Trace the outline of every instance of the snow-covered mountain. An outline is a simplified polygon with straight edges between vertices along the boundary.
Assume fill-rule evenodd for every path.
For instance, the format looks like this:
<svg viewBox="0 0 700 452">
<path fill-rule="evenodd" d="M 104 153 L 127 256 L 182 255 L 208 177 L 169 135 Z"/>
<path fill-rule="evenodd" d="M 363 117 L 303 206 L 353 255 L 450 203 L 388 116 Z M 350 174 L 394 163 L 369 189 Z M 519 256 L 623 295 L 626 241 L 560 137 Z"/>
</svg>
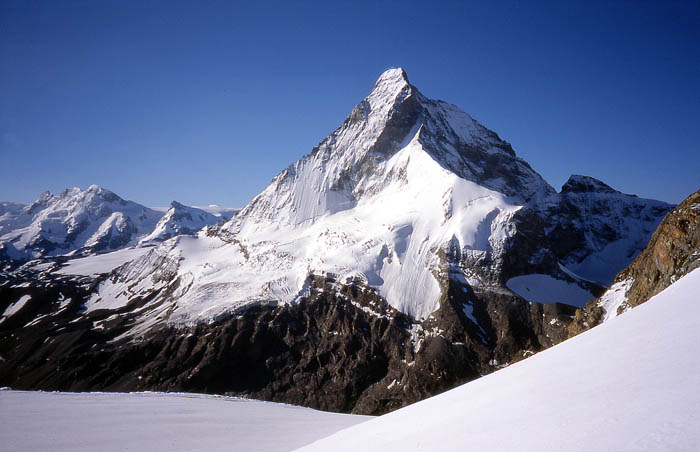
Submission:
<svg viewBox="0 0 700 452">
<path fill-rule="evenodd" d="M 107 189 L 92 184 L 86 191 L 76 188 L 67 189 L 57 196 L 46 191 L 37 201 L 29 205 L 6 202 L 0 203 L 0 259 L 22 261 L 45 257 L 73 255 L 84 256 L 127 248 L 136 245 L 152 245 L 177 235 L 191 235 L 206 226 L 210 226 L 230 218 L 237 210 L 213 205 L 203 209 L 185 206 L 175 201 L 164 212 L 146 207 L 131 201 L 126 201 Z"/>
<path fill-rule="evenodd" d="M 7 257 L 14 259 L 24 259 L 81 252 L 96 252 L 116 249 L 135 244 L 140 237 L 152 231 L 161 216 L 158 212 L 131 201 L 126 201 L 110 191 L 92 184 L 86 191 L 76 188 L 67 189 L 57 196 L 46 191 L 37 201 L 22 208 L 4 212 L 0 220 L 0 245 Z"/>
<path fill-rule="evenodd" d="M 102 299 L 111 306 L 123 306 L 132 299 L 161 291 L 152 301 L 168 311 L 168 321 L 178 323 L 203 321 L 236 311 L 252 303 L 290 303 L 307 294 L 311 276 L 328 276 L 342 283 L 372 287 L 396 310 L 423 320 L 437 309 L 451 281 L 478 291 L 513 290 L 530 301 L 538 301 L 545 293 L 562 293 L 562 299 L 543 299 L 581 305 L 595 296 L 597 285 L 588 280 L 609 280 L 640 251 L 670 205 L 616 192 L 595 179 L 573 175 L 559 194 L 524 161 L 516 156 L 511 146 L 455 106 L 426 98 L 410 83 L 403 69 L 390 69 L 381 76 L 369 96 L 356 106 L 342 125 L 305 156 L 274 178 L 270 185 L 218 231 L 169 242 L 121 270 L 118 278 L 104 284 L 89 309 L 100 309 Z M 158 284 L 150 283 L 166 263 L 170 278 L 156 277 Z M 175 292 L 161 290 L 174 284 L 181 288 Z M 579 276 L 565 265 L 570 264 L 585 274 Z M 120 293 L 115 304 L 111 294 Z"/>
<path fill-rule="evenodd" d="M 145 244 L 161 242 L 177 235 L 191 235 L 206 226 L 213 225 L 217 223 L 221 218 L 198 208 L 185 206 L 173 200 L 170 207 L 160 219 L 151 233 L 139 240 L 139 244 Z"/>
<path fill-rule="evenodd" d="M 0 384 L 31 388 L 124 390 L 148 389 L 231 393 L 337 411 L 383 413 L 504 367 L 567 338 L 575 311 L 605 290 L 598 281 L 610 281 L 642 248 L 671 205 L 620 193 L 592 178 L 573 175 L 558 194 L 505 141 L 453 105 L 428 99 L 411 84 L 401 68 L 383 73 L 368 96 L 354 108 L 344 123 L 308 154 L 275 177 L 267 188 L 227 222 L 201 229 L 194 235 L 177 235 L 152 248 L 83 258 L 60 268 L 39 261 L 26 264 L 13 273 L 0 276 L 0 309 L 5 309 L 0 331 L 13 334 L 0 344 Z M 178 207 L 158 231 L 175 231 Z M 61 355 L 61 371 L 40 357 Z M 87 370 L 101 368 L 96 377 Z"/>
<path fill-rule="evenodd" d="M 346 429 L 298 450 L 303 451 L 423 451 L 427 450 L 532 451 L 643 451 L 663 450 L 684 451 L 695 450 L 700 439 L 700 392 L 698 388 L 700 369 L 697 332 L 699 314 L 700 271 L 696 269 L 647 302 L 615 320 L 558 345 L 531 358 L 447 392 L 391 413 Z"/>
<path fill-rule="evenodd" d="M 9 202 L 0 202 L 0 227 L 4 227 L 7 222 L 11 221 L 12 218 L 21 212 L 22 209 L 26 206 L 25 204 Z"/>
</svg>

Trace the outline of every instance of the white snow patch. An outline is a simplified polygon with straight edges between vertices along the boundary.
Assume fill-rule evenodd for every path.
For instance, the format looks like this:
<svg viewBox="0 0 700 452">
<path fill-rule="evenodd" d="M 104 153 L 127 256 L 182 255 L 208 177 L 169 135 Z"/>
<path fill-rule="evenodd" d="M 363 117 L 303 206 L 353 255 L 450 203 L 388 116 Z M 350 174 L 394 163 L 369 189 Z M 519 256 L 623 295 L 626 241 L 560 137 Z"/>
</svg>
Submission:
<svg viewBox="0 0 700 452">
<path fill-rule="evenodd" d="M 557 279 L 549 275 L 539 274 L 531 274 L 514 277 L 508 280 L 506 286 L 511 290 L 528 301 L 543 303 L 550 303 L 559 302 L 579 307 L 583 307 L 587 302 L 595 298 L 591 293 L 574 283 Z"/>
<path fill-rule="evenodd" d="M 4 313 L 4 317 L 9 317 L 21 310 L 25 303 L 31 299 L 31 295 L 23 295 L 17 301 L 12 304 L 6 309 Z"/>
<path fill-rule="evenodd" d="M 108 273 L 127 262 L 131 261 L 143 255 L 150 250 L 148 248 L 128 248 L 113 252 L 80 258 L 69 260 L 66 265 L 54 273 L 69 275 L 76 275 L 89 276 L 104 273 Z"/>
<path fill-rule="evenodd" d="M 598 303 L 604 310 L 604 315 L 600 322 L 605 322 L 617 316 L 617 311 L 621 304 L 627 300 L 626 295 L 630 288 L 633 282 L 632 278 L 627 280 L 621 281 L 614 284 L 605 292 L 598 302 Z"/>
</svg>

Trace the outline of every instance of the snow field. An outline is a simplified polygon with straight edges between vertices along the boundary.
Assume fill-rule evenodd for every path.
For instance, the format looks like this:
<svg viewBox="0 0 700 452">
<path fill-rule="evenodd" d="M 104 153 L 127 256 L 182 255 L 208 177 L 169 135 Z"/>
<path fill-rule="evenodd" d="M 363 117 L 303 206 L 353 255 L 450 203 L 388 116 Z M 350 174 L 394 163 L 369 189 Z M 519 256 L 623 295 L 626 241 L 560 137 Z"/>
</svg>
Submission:
<svg viewBox="0 0 700 452">
<path fill-rule="evenodd" d="M 69 260 L 66 265 L 55 272 L 55 273 L 67 275 L 77 275 L 88 276 L 111 272 L 113 269 L 118 267 L 143 255 L 150 250 L 148 248 L 126 248 L 117 251 Z"/>
<path fill-rule="evenodd" d="M 141 393 L 60 393 L 0 391 L 0 449 L 6 452 L 104 452 L 131 451 L 204 452 L 229 451 L 263 452 L 288 451 L 343 428 L 366 420 L 370 417 L 329 413 L 288 405 L 235 398 L 187 394 Z"/>
<path fill-rule="evenodd" d="M 557 302 L 570 304 L 579 307 L 583 307 L 589 301 L 595 298 L 591 293 L 574 283 L 557 279 L 549 275 L 539 274 L 532 274 L 515 277 L 510 279 L 505 283 L 508 288 L 528 301 L 543 303 L 553 303 Z"/>
</svg>

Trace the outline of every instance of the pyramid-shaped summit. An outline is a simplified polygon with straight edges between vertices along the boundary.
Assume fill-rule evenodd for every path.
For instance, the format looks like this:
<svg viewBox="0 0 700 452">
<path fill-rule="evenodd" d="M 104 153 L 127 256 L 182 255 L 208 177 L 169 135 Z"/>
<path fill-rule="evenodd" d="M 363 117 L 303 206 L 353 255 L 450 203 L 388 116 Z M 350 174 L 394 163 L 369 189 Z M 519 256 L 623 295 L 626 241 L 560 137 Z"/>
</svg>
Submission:
<svg viewBox="0 0 700 452">
<path fill-rule="evenodd" d="M 105 293 L 120 293 L 124 302 L 176 283 L 179 288 L 175 293 L 165 290 L 152 301 L 165 309 L 167 322 L 184 323 L 213 319 L 258 303 L 293 303 L 308 295 L 314 278 L 320 277 L 371 289 L 395 309 L 414 318 L 428 318 L 443 302 L 453 286 L 473 294 L 512 293 L 506 282 L 521 275 L 539 274 L 581 289 L 579 298 L 586 299 L 595 285 L 576 280 L 559 262 L 565 262 L 571 250 L 548 247 L 546 222 L 560 203 L 559 195 L 506 142 L 454 105 L 427 98 L 409 83 L 405 70 L 389 69 L 380 76 L 369 95 L 354 108 L 342 124 L 309 153 L 276 176 L 265 190 L 216 232 L 166 244 L 132 264 L 130 271 L 143 281 L 158 280 L 157 287 L 147 283 L 133 285 L 147 291 L 138 293 L 105 285 Z M 577 250 L 576 259 L 585 259 L 593 250 Z M 168 277 L 153 275 L 168 267 Z M 570 223 L 578 219 L 559 216 Z M 521 290 L 522 281 L 512 287 Z"/>
<path fill-rule="evenodd" d="M 325 139 L 310 153 L 279 174 L 265 191 L 243 210 L 243 218 L 267 220 L 274 216 L 281 221 L 287 220 L 295 224 L 330 213 L 354 207 L 362 198 L 374 193 L 395 174 L 387 174 L 389 161 L 410 143 L 415 142 L 435 163 L 456 176 L 504 194 L 520 204 L 543 199 L 555 192 L 526 162 L 516 157 L 510 145 L 454 105 L 428 99 L 409 83 L 405 71 L 399 68 L 386 70 L 379 78 L 370 94 L 354 108 L 342 125 Z M 279 211 L 286 211 L 287 215 L 280 216 Z"/>
</svg>

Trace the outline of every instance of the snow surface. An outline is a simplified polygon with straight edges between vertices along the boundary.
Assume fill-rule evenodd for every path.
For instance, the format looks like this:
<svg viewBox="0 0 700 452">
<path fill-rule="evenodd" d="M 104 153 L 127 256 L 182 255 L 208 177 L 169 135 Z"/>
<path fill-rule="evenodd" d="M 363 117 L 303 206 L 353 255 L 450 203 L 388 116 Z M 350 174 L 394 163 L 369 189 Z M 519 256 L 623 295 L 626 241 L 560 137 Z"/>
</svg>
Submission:
<svg viewBox="0 0 700 452">
<path fill-rule="evenodd" d="M 690 273 L 647 302 L 608 322 L 523 361 L 442 394 L 334 434 L 298 450 L 303 451 L 426 451 L 451 450 L 547 452 L 632 451 L 696 451 L 700 440 L 700 362 L 698 329 L 700 316 L 700 268 Z"/>
<path fill-rule="evenodd" d="M 370 417 L 336 414 L 282 404 L 233 398 L 187 394 L 140 393 L 59 393 L 0 391 L 0 449 L 5 452 L 67 452 L 166 451 L 170 452 L 221 451 L 288 451 L 352 425 L 369 419 Z"/>
<path fill-rule="evenodd" d="M 8 307 L 3 314 L 3 317 L 9 317 L 21 310 L 25 303 L 31 299 L 31 295 L 23 295 L 14 303 L 9 306 Z"/>
<path fill-rule="evenodd" d="M 127 262 L 134 260 L 150 250 L 147 248 L 127 248 L 108 253 L 73 259 L 67 261 L 66 266 L 59 269 L 54 273 L 69 275 L 78 275 L 87 276 L 110 272 L 114 269 Z"/>
<path fill-rule="evenodd" d="M 628 278 L 627 280 L 619 281 L 614 284 L 610 287 L 608 289 L 598 301 L 598 305 L 603 308 L 604 312 L 601 322 L 605 322 L 617 316 L 618 309 L 627 299 L 627 293 L 632 286 L 633 280 Z"/>
<path fill-rule="evenodd" d="M 555 278 L 549 275 L 541 274 L 531 274 L 514 277 L 508 280 L 506 286 L 511 290 L 525 299 L 529 301 L 544 303 L 552 303 L 556 302 L 569 304 L 579 307 L 583 307 L 589 301 L 595 298 L 592 294 L 575 283 Z"/>
</svg>

